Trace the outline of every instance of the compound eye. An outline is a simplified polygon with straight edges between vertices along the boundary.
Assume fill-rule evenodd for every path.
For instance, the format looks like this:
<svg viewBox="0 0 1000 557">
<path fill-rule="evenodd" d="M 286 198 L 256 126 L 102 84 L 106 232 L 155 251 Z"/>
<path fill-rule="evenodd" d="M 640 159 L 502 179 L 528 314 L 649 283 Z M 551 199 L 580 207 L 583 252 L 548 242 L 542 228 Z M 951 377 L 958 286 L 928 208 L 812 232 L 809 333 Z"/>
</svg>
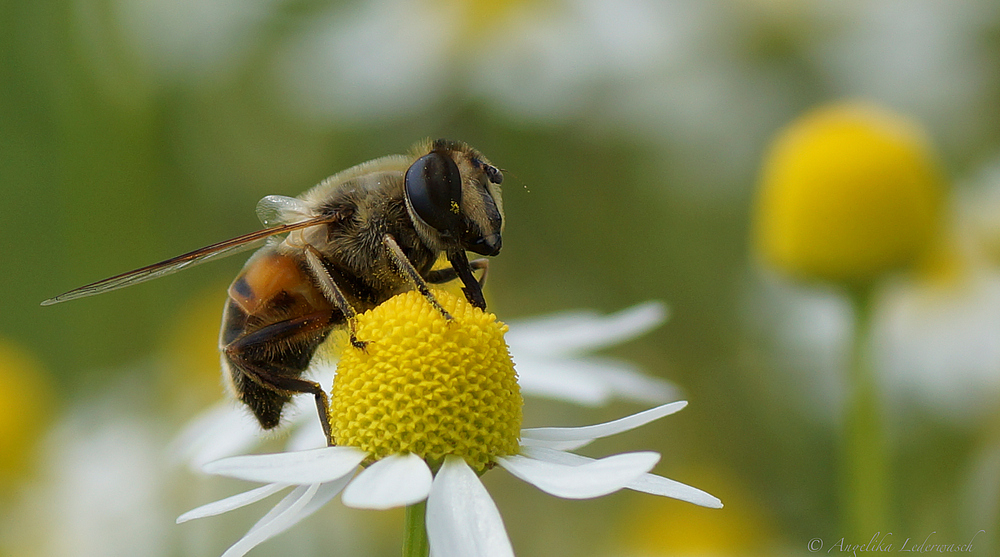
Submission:
<svg viewBox="0 0 1000 557">
<path fill-rule="evenodd" d="M 411 207 L 417 216 L 426 224 L 443 233 L 457 231 L 461 223 L 460 211 L 462 188 L 462 179 L 458 167 L 448 155 L 438 151 L 434 151 L 416 160 L 405 173 L 405 193 Z"/>
</svg>

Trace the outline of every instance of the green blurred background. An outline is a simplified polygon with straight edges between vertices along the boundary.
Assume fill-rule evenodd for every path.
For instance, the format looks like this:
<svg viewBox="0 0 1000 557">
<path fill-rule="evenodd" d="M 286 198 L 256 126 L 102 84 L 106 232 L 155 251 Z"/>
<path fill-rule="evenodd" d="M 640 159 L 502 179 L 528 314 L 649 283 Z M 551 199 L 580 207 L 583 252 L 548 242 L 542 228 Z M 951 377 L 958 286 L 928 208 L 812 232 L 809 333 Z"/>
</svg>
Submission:
<svg viewBox="0 0 1000 557">
<path fill-rule="evenodd" d="M 707 490 L 728 505 L 720 512 L 628 492 L 586 503 L 556 500 L 500 474 L 486 475 L 519 555 L 805 555 L 810 538 L 832 543 L 843 537 L 838 504 L 838 368 L 843 364 L 849 319 L 837 294 L 774 281 L 758 269 L 750 252 L 750 219 L 762 158 L 777 131 L 808 108 L 842 98 L 863 98 L 908 115 L 928 128 L 957 199 L 1000 187 L 1000 5 L 993 1 L 798 2 L 771 0 L 720 2 L 633 0 L 354 1 L 236 0 L 54 0 L 4 3 L 0 20 L 0 190 L 3 199 L 0 337 L 31 364 L 7 364 L 13 374 L 38 373 L 37 439 L 81 406 L 133 405 L 165 440 L 194 412 L 222 396 L 213 353 L 225 289 L 244 261 L 241 255 L 120 292 L 42 309 L 39 301 L 74 287 L 258 228 L 254 204 L 266 194 L 296 195 L 332 173 L 378 156 L 405 151 L 422 136 L 467 140 L 505 170 L 504 199 L 507 221 L 503 252 L 490 266 L 491 309 L 506 320 L 589 306 L 608 313 L 651 298 L 668 302 L 672 318 L 663 328 L 609 352 L 679 385 L 692 405 L 677 416 L 596 447 L 594 454 L 648 448 L 665 454 L 656 471 Z M 871 531 L 963 544 L 982 528 L 974 555 L 996 554 L 1000 413 L 1000 362 L 991 346 L 970 348 L 986 371 L 969 390 L 986 398 L 960 417 L 905 393 L 889 405 L 891 518 Z M 250 554 L 396 555 L 399 517 L 334 509 Z M 202 494 L 167 507 L 156 554 L 218 554 L 260 515 L 249 514 L 197 542 L 170 517 L 208 500 Z M 530 425 L 594 423 L 643 409 L 632 402 L 589 409 L 531 399 L 525 411 Z M 20 448 L 34 456 L 6 482 L 5 515 L 19 514 L 46 477 L 48 449 Z M 345 520 L 389 525 L 336 533 L 325 524 Z M 960 409 L 974 403 L 960 395 L 947 400 Z"/>
</svg>

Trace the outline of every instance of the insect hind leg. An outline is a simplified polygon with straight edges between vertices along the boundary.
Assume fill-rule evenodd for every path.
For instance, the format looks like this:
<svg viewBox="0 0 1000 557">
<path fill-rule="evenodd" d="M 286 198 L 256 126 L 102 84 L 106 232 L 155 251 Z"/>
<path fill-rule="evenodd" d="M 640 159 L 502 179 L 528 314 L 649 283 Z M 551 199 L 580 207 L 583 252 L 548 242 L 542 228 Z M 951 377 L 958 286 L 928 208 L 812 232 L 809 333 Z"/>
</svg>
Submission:
<svg viewBox="0 0 1000 557">
<path fill-rule="evenodd" d="M 328 313 L 316 313 L 275 323 L 236 338 L 224 347 L 223 351 L 238 398 L 248 406 L 264 429 L 271 429 L 279 425 L 282 410 L 294 394 L 302 393 L 314 395 L 323 431 L 329 445 L 334 444 L 328 416 L 328 396 L 318 383 L 301 378 L 318 346 L 324 341 L 332 326 L 332 316 Z"/>
<path fill-rule="evenodd" d="M 291 394 L 310 394 L 314 396 L 320 421 L 328 446 L 334 446 L 328 413 L 329 401 L 326 393 L 317 382 L 271 372 L 266 367 L 243 361 L 239 364 L 241 370 L 251 382 L 258 386 L 258 390 L 250 389 L 243 391 L 257 398 L 252 405 L 247 399 L 243 400 L 252 410 L 265 429 L 270 429 L 279 425 L 280 411 L 291 398 Z M 261 413 L 257 413 L 257 408 L 262 409 Z"/>
</svg>

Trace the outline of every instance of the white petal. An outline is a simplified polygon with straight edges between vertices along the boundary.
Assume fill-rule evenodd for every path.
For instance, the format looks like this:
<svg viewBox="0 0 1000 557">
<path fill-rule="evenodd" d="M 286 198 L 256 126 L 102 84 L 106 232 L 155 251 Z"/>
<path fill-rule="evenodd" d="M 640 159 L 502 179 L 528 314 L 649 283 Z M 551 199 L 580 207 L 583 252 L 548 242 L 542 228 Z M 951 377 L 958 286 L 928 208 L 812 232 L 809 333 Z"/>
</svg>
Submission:
<svg viewBox="0 0 1000 557">
<path fill-rule="evenodd" d="M 348 506 L 357 508 L 382 510 L 412 504 L 426 499 L 430 491 L 433 477 L 425 461 L 413 453 L 391 455 L 376 462 L 364 470 L 352 481 L 344 492 L 342 502 Z"/>
<path fill-rule="evenodd" d="M 567 441 L 549 441 L 538 440 L 526 437 L 522 437 L 520 441 L 520 448 L 530 447 L 547 448 L 566 451 L 573 450 L 586 446 L 594 440 L 590 439 Z"/>
<path fill-rule="evenodd" d="M 575 466 L 592 462 L 596 459 L 554 449 L 541 447 L 521 447 L 520 454 L 531 459 L 571 466 Z"/>
<path fill-rule="evenodd" d="M 243 537 L 227 550 L 222 557 L 240 557 L 261 543 L 286 530 L 303 518 L 298 513 L 312 500 L 321 484 L 315 484 L 307 486 L 299 486 L 274 508 L 281 507 L 281 512 L 268 514 Z"/>
<path fill-rule="evenodd" d="M 341 492 L 351 479 L 349 475 L 332 482 L 321 484 L 312 498 L 286 521 L 283 528 L 274 530 L 271 537 L 276 536 L 310 515 L 326 504 L 339 493 Z M 277 515 L 282 513 L 293 503 L 297 500 L 298 495 L 291 493 L 263 517 L 249 530 L 248 534 L 267 525 Z M 301 495 L 309 486 L 300 486 L 296 488 Z"/>
<path fill-rule="evenodd" d="M 512 356 L 517 365 L 518 381 L 523 394 L 559 399 L 581 404 L 595 406 L 605 404 L 615 397 L 640 402 L 659 404 L 678 397 L 678 390 L 670 383 L 662 379 L 645 375 L 632 365 L 621 361 L 601 358 L 561 358 L 545 357 L 529 354 L 521 356 L 515 352 Z"/>
<path fill-rule="evenodd" d="M 589 426 L 564 428 L 559 427 L 521 429 L 521 445 L 526 446 L 541 446 L 559 449 L 570 449 L 585 445 L 591 441 L 633 429 L 680 410 L 687 405 L 687 401 L 678 401 L 660 406 L 610 422 Z"/>
<path fill-rule="evenodd" d="M 603 382 L 612 396 L 628 400 L 653 404 L 661 404 L 679 399 L 680 390 L 672 383 L 664 379 L 646 374 L 640 371 L 638 367 L 626 362 L 612 359 L 592 357 L 586 359 L 587 371 Z"/>
<path fill-rule="evenodd" d="M 320 384 L 321 388 L 327 393 L 331 392 L 337 365 L 337 358 L 331 358 L 328 353 L 319 361 L 314 360 L 308 369 L 305 377 Z M 315 409 L 315 399 L 310 395 L 301 395 L 312 402 Z"/>
<path fill-rule="evenodd" d="M 226 402 L 214 406 L 198 415 L 189 422 L 171 444 L 169 451 L 175 461 L 185 461 L 192 470 L 200 471 L 206 463 L 223 458 L 244 453 L 259 442 L 261 434 L 261 427 L 244 409 L 234 406 L 232 402 Z"/>
<path fill-rule="evenodd" d="M 267 525 L 271 522 L 278 516 L 284 513 L 294 504 L 302 498 L 305 493 L 311 489 L 312 485 L 304 485 L 302 486 L 297 486 L 276 504 L 248 530 L 248 534 L 253 531 Z M 323 485 L 321 484 L 312 484 L 315 485 Z"/>
<path fill-rule="evenodd" d="M 722 508 L 723 504 L 719 499 L 701 490 L 674 480 L 653 474 L 645 474 L 635 481 L 626 486 L 634 490 L 656 495 L 664 496 L 711 508 Z"/>
<path fill-rule="evenodd" d="M 434 479 L 427 503 L 426 524 L 431 551 L 435 557 L 513 557 L 513 552 L 497 507 L 476 475 L 462 458 L 454 456 L 447 456 L 444 463 Z"/>
<path fill-rule="evenodd" d="M 524 395 L 564 400 L 583 405 L 598 406 L 607 402 L 610 397 L 610 393 L 604 384 L 589 377 L 570 361 L 533 355 L 521 355 L 512 350 L 512 358 L 516 363 L 518 383 Z"/>
<path fill-rule="evenodd" d="M 666 319 L 667 313 L 665 305 L 657 301 L 650 301 L 607 316 L 601 316 L 594 312 L 584 311 L 568 312 L 545 318 L 509 323 L 510 329 L 505 338 L 513 353 L 521 352 L 550 355 L 576 354 L 617 344 L 640 335 L 657 326 Z"/>
<path fill-rule="evenodd" d="M 659 454 L 652 452 L 637 452 L 617 455 L 578 465 L 569 465 L 533 459 L 520 455 L 505 457 L 494 457 L 496 462 L 514 475 L 546 492 L 556 496 L 571 499 L 584 499 L 602 496 L 622 489 L 653 468 L 660 458 Z"/>
<path fill-rule="evenodd" d="M 351 473 L 367 456 L 366 452 L 353 447 L 326 447 L 305 451 L 232 457 L 207 464 L 204 469 L 207 473 L 260 482 L 296 484 L 301 485 L 333 481 Z"/>
<path fill-rule="evenodd" d="M 647 473 L 625 486 L 630 489 L 656 495 L 669 497 L 712 508 L 722 508 L 722 504 L 719 499 L 697 488 L 660 476 Z M 544 461 L 573 466 L 589 463 L 595 460 L 591 458 L 546 448 L 522 447 L 521 454 L 528 457 Z"/>
<path fill-rule="evenodd" d="M 300 451 L 321 448 L 327 446 L 327 441 L 321 423 L 316 414 L 315 405 L 313 402 L 311 414 L 306 413 L 310 419 L 301 420 L 297 420 L 294 428 L 288 441 L 285 445 L 285 451 Z M 314 398 L 310 395 L 309 400 L 314 402 Z"/>
<path fill-rule="evenodd" d="M 187 512 L 175 519 L 177 524 L 192 520 L 220 514 L 251 504 L 267 497 L 285 488 L 288 484 L 276 484 L 267 485 L 204 505 Z"/>
</svg>

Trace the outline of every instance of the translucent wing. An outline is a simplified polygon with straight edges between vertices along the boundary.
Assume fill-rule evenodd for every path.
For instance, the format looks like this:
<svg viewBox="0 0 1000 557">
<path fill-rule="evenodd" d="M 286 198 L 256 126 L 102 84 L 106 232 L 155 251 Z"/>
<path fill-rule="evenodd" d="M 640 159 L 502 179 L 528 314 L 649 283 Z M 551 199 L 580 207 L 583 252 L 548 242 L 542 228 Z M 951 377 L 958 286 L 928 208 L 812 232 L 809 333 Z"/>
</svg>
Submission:
<svg viewBox="0 0 1000 557">
<path fill-rule="evenodd" d="M 300 221 L 310 218 L 312 214 L 311 206 L 301 199 L 277 195 L 267 195 L 258 202 L 256 209 L 257 216 L 263 225 L 269 228 L 277 225 Z"/>
<path fill-rule="evenodd" d="M 284 224 L 243 235 L 227 240 L 157 263 L 89 284 L 43 301 L 40 305 L 47 306 L 66 301 L 94 295 L 126 287 L 180 271 L 190 266 L 237 253 L 254 247 L 263 240 L 271 236 L 309 227 L 333 222 L 339 219 L 339 215 L 325 215 L 294 223 Z"/>
</svg>

